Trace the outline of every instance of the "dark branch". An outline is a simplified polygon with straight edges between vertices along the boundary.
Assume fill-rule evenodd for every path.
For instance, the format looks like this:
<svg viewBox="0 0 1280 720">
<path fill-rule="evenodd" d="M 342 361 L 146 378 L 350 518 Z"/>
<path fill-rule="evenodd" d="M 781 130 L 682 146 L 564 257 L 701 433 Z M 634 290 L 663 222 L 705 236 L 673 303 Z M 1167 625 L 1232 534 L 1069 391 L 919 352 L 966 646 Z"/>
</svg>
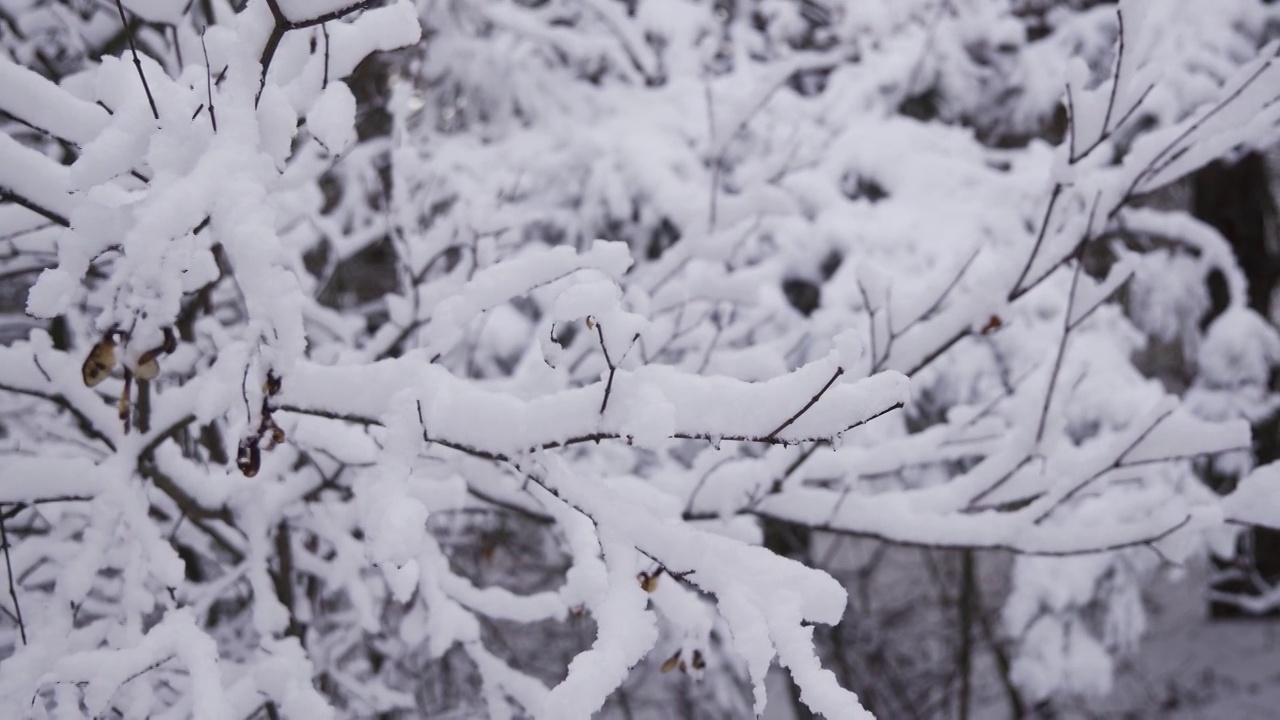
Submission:
<svg viewBox="0 0 1280 720">
<path fill-rule="evenodd" d="M 616 371 L 616 367 L 611 358 L 603 336 L 602 325 L 598 322 L 594 322 L 597 332 L 600 344 L 609 372 L 607 382 L 605 387 L 599 414 L 603 414 L 607 406 L 609 400 Z"/>
<path fill-rule="evenodd" d="M 949 283 L 927 308 L 917 317 L 906 324 L 901 330 L 897 331 L 890 327 L 890 343 L 903 335 L 916 325 L 927 320 L 937 312 L 950 294 L 959 284 L 968 270 L 976 260 L 981 251 L 980 247 L 964 262 Z"/>
<path fill-rule="evenodd" d="M 212 95 L 212 76 L 204 33 L 202 31 L 200 38 L 205 61 L 208 110 L 212 128 L 215 133 L 217 132 L 217 124 L 216 117 Z"/>
<path fill-rule="evenodd" d="M 255 102 L 259 99 L 265 87 L 268 71 L 280 43 L 287 32 L 312 27 L 342 18 L 375 5 L 380 0 L 363 0 L 316 17 L 304 20 L 289 20 L 279 5 L 278 0 L 265 0 L 274 19 L 275 23 L 265 45 L 260 59 L 261 69 L 260 85 Z M 326 44 L 326 83 L 327 85 L 328 55 L 327 29 L 325 30 Z"/>
<path fill-rule="evenodd" d="M 54 211 L 44 207 L 30 199 L 6 187 L 0 186 L 0 201 L 9 201 L 34 212 L 65 228 L 70 228 L 69 219 Z"/>
<path fill-rule="evenodd" d="M 1045 396 L 1040 414 L 1035 438 L 1037 443 L 1042 442 L 1047 423 L 1049 412 L 1065 354 L 1066 346 L 1072 329 L 1071 318 L 1080 277 L 1083 265 L 1082 254 L 1084 246 L 1082 242 L 1076 253 L 1076 266 L 1068 294 L 1068 301 L 1064 316 L 1062 333 L 1056 351 L 1054 363 L 1051 371 Z"/>
<path fill-rule="evenodd" d="M 806 404 L 766 436 L 764 442 L 772 441 L 777 435 L 799 419 L 804 414 L 815 404 L 818 402 L 825 393 L 836 381 L 844 372 L 843 367 L 838 367 L 832 375 L 820 390 L 811 397 Z"/>
<path fill-rule="evenodd" d="M 121 0 L 116 0 L 117 7 L 126 38 L 127 38 L 133 61 L 148 100 L 154 119 L 158 121 L 159 117 L 157 106 L 144 72 L 137 51 L 132 30 L 129 26 Z"/>
<path fill-rule="evenodd" d="M 1047 233 L 1052 214 L 1065 186 L 1056 183 L 1053 189 L 1036 239 L 1029 257 L 1011 291 L 1008 298 L 1011 302 L 1017 299 L 1036 285 L 1034 284 L 1024 289 L 1022 285 L 1035 262 Z"/>
<path fill-rule="evenodd" d="M 71 413 L 76 419 L 79 425 L 79 429 L 88 436 L 103 443 L 112 451 L 116 450 L 114 443 L 102 432 L 96 428 L 90 419 L 64 396 L 60 394 L 51 394 L 23 388 L 0 384 L 0 389 L 22 395 L 39 398 L 53 403 Z"/>
<path fill-rule="evenodd" d="M 871 539 L 898 546 L 943 550 L 973 549 L 978 550 L 1001 550 L 1020 555 L 1054 557 L 1069 557 L 1119 551 L 1130 548 L 1155 544 L 1177 532 L 1191 522 L 1192 517 L 1188 515 L 1176 523 L 1148 537 L 1104 545 L 1065 550 L 1031 550 L 1006 543 L 997 543 L 978 545 L 969 545 L 962 543 L 933 542 L 886 535 L 878 532 L 848 529 L 828 525 L 814 528 L 826 532 L 842 536 Z M 739 512 L 790 525 L 807 525 L 757 509 L 744 509 Z M 715 520 L 720 518 L 720 514 L 710 513 L 684 515 L 684 521 Z"/>
<path fill-rule="evenodd" d="M 10 555 L 10 546 L 4 517 L 0 514 L 0 544 L 3 548 L 8 581 L 8 590 L 14 606 L 15 618 L 18 624 L 23 645 L 27 645 L 27 636 L 17 593 Z"/>
</svg>

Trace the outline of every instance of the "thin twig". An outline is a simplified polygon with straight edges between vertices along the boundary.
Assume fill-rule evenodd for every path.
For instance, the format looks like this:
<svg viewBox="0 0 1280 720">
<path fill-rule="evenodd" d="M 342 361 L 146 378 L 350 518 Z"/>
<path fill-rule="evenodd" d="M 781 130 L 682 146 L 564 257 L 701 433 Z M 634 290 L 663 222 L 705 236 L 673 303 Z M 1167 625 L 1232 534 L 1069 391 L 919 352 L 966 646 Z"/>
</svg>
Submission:
<svg viewBox="0 0 1280 720">
<path fill-rule="evenodd" d="M 599 413 L 602 415 L 606 409 L 610 396 L 616 372 L 616 367 L 611 358 L 603 336 L 602 324 L 597 321 L 594 321 L 600 344 L 609 372 Z"/>
<path fill-rule="evenodd" d="M 1008 298 L 1011 302 L 1017 299 L 1032 288 L 1035 284 L 1024 289 L 1022 286 L 1036 260 L 1048 230 L 1053 211 L 1064 189 L 1063 184 L 1057 183 L 1053 189 L 1036 239 L 1029 257 L 1011 291 Z"/>
<path fill-rule="evenodd" d="M 1188 514 L 1177 522 L 1144 538 L 1094 546 L 1057 550 L 1046 549 L 1033 550 L 1004 542 L 981 544 L 951 543 L 923 540 L 887 535 L 881 532 L 829 526 L 811 528 L 838 535 L 871 539 L 899 546 L 954 550 L 967 548 L 989 550 L 1001 550 L 1020 555 L 1051 557 L 1070 557 L 1111 552 L 1158 543 L 1185 527 L 1191 522 L 1192 516 Z M 775 515 L 765 510 L 747 508 L 739 512 L 783 523 L 800 524 L 786 517 Z M 684 521 L 717 519 L 719 514 L 684 515 Z"/>
<path fill-rule="evenodd" d="M 563 448 L 585 443 L 595 443 L 607 440 L 624 440 L 630 443 L 632 438 L 617 432 L 597 432 L 562 440 L 550 441 L 513 453 L 489 450 L 464 443 L 431 436 L 424 426 L 423 441 L 457 451 L 480 459 L 498 462 L 508 462 L 514 457 L 524 452 L 535 452 Z M 668 436 L 675 439 L 710 441 L 746 442 L 771 445 L 787 446 L 809 442 L 820 442 L 827 438 L 779 439 L 775 437 L 752 435 L 713 435 L 709 433 L 676 432 Z M 319 416 L 344 419 L 370 425 L 382 425 L 379 421 L 349 416 L 339 416 L 319 411 L 311 411 L 289 406 L 280 406 L 278 410 Z M 896 403 L 865 419 L 850 425 L 834 434 L 844 433 L 866 424 L 890 412 L 901 408 L 903 403 Z"/>
<path fill-rule="evenodd" d="M 208 102 L 208 111 L 213 131 L 217 133 L 217 126 L 216 117 L 212 95 L 212 76 L 205 38 L 205 34 L 202 30 L 200 37 L 206 68 L 206 79 Z"/>
<path fill-rule="evenodd" d="M 9 201 L 36 213 L 65 228 L 70 228 L 69 219 L 62 215 L 41 205 L 9 188 L 0 186 L 0 201 Z"/>
<path fill-rule="evenodd" d="M 330 63 L 330 38 L 327 29 L 327 25 L 323 23 L 320 26 L 324 40 L 324 61 L 323 68 L 322 89 L 326 89 L 329 83 Z"/>
<path fill-rule="evenodd" d="M 869 328 L 869 346 L 871 358 L 871 366 L 873 374 L 880 366 L 880 360 L 877 349 L 876 316 L 877 308 L 872 307 L 869 296 L 864 285 L 859 278 L 855 274 L 855 283 L 863 301 L 863 306 L 868 314 Z M 886 349 L 886 360 L 888 356 L 887 347 Z"/>
<path fill-rule="evenodd" d="M 370 7 L 378 0 L 363 0 L 310 19 L 298 21 L 290 20 L 281 9 L 278 0 L 265 0 L 274 20 L 274 25 L 263 49 L 260 59 L 260 84 L 254 104 L 259 100 L 265 87 L 268 71 L 280 43 L 287 32 L 317 26 L 322 26 L 327 22 L 337 20 L 356 12 Z M 326 80 L 327 76 L 327 42 L 326 44 Z"/>
<path fill-rule="evenodd" d="M 981 252 L 981 248 L 977 248 L 960 267 L 956 274 L 942 291 L 924 311 L 914 319 L 910 321 L 900 330 L 895 330 L 890 326 L 890 344 L 895 340 L 903 335 L 916 325 L 927 320 L 937 312 L 951 292 L 953 292 Z"/>
<path fill-rule="evenodd" d="M 766 441 L 773 440 L 777 435 L 795 422 L 811 408 L 816 403 L 844 372 L 843 367 L 838 367 L 832 375 L 820 390 L 811 397 L 806 404 L 771 432 L 764 437 Z"/>
<path fill-rule="evenodd" d="M 125 35 L 128 41 L 134 64 L 140 79 L 149 103 L 151 111 L 155 120 L 160 121 L 157 106 L 146 78 L 137 51 L 133 36 L 132 30 L 129 26 L 121 0 L 115 0 Z"/>
<path fill-rule="evenodd" d="M 1081 256 L 1084 246 L 1082 242 L 1076 253 L 1076 266 L 1069 292 L 1068 304 L 1064 313 L 1063 330 L 1056 352 L 1054 364 L 1051 371 L 1046 392 L 1038 422 L 1035 439 L 1037 443 L 1042 441 L 1046 427 L 1049 411 L 1065 353 L 1065 349 L 1072 329 L 1070 321 L 1083 264 Z"/>
<path fill-rule="evenodd" d="M 1068 125 L 1067 132 L 1068 154 L 1068 160 L 1069 164 L 1074 164 L 1077 159 L 1075 151 L 1076 128 L 1075 117 L 1075 109 L 1070 82 L 1066 84 L 1065 94 L 1067 109 Z"/>
<path fill-rule="evenodd" d="M 1212 118 L 1232 103 L 1272 65 L 1270 59 L 1260 65 L 1258 69 L 1235 90 L 1221 100 L 1212 108 L 1190 125 L 1159 152 L 1142 171 L 1137 174 L 1123 197 L 1127 199 L 1133 196 L 1143 180 L 1162 171 L 1184 154 L 1187 148 L 1174 151 L 1177 147 Z M 1114 216 L 1124 204 L 1120 202 L 1110 214 Z"/>
<path fill-rule="evenodd" d="M 8 581 L 8 590 L 13 603 L 23 645 L 27 645 L 27 637 L 15 583 L 13 570 L 10 555 L 10 547 L 3 515 L 0 515 L 0 544 L 3 548 Z"/>
</svg>

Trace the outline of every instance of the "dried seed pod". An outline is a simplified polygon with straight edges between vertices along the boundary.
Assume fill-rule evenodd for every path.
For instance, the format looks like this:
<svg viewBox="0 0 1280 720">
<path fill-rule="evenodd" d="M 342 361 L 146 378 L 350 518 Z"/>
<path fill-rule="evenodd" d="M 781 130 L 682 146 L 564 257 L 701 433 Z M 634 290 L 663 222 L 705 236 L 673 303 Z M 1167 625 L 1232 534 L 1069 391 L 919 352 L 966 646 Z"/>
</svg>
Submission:
<svg viewBox="0 0 1280 720">
<path fill-rule="evenodd" d="M 248 437 L 240 440 L 237 456 L 237 467 L 245 477 L 254 477 L 260 469 L 261 453 L 255 437 Z"/>
<path fill-rule="evenodd" d="M 692 655 L 691 664 L 692 668 L 696 670 L 702 670 L 706 665 L 703 655 L 699 649 L 695 649 Z"/>
<path fill-rule="evenodd" d="M 683 666 L 684 664 L 681 659 L 681 652 L 678 651 L 661 664 L 660 671 L 663 673 L 668 673 L 680 666 L 683 671 Z"/>
<path fill-rule="evenodd" d="M 273 422 L 270 428 L 270 437 L 273 444 L 278 445 L 284 442 L 286 438 L 285 431 Z"/>
<path fill-rule="evenodd" d="M 115 344 L 108 335 L 94 346 L 82 366 L 82 377 L 84 384 L 88 387 L 95 387 L 111 375 L 116 363 Z"/>
</svg>

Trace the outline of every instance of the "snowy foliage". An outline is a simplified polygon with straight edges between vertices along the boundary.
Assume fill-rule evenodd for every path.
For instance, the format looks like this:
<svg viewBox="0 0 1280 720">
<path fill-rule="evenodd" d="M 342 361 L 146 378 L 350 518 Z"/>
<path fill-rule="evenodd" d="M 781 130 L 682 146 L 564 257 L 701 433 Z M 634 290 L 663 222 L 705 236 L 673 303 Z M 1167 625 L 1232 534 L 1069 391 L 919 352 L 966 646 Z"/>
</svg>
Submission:
<svg viewBox="0 0 1280 720">
<path fill-rule="evenodd" d="M 500 717 L 585 718 L 601 710 L 639 664 L 703 678 L 706 702 L 730 718 L 763 712 L 770 664 L 786 667 L 807 706 L 831 719 L 871 716 L 820 660 L 814 630 L 842 619 L 847 593 L 829 573 L 761 547 L 768 523 L 919 546 L 1018 552 L 1003 624 L 1019 647 L 1010 676 L 1030 698 L 1107 689 L 1112 656 L 1134 646 L 1144 628 L 1139 587 L 1163 560 L 1184 558 L 1227 521 L 1280 524 L 1273 468 L 1250 474 L 1234 496 L 1216 497 L 1195 476 L 1196 459 L 1244 450 L 1280 341 L 1245 305 L 1245 281 L 1222 237 L 1195 219 L 1142 201 L 1219 157 L 1280 140 L 1280 61 L 1262 39 L 1276 9 L 1256 1 L 1140 0 L 1049 15 L 1038 39 L 1004 0 L 838 2 L 643 0 L 349 2 L 132 0 L 116 5 L 0 0 L 0 274 L 37 277 L 24 307 L 44 323 L 0 350 L 0 503 L 9 591 L 0 601 L 0 714 L 7 716 L 307 717 L 443 710 Z M 1186 405 L 1131 360 L 1151 338 L 1184 342 L 1203 372 Z M 1225 276 L 1231 304 L 1200 339 L 1193 320 L 1207 274 Z M 462 657 L 466 689 L 435 697 L 421 668 Z M 558 668 L 566 637 L 585 621 L 592 637 Z M 531 661 L 502 640 L 504 631 L 541 639 Z"/>
</svg>

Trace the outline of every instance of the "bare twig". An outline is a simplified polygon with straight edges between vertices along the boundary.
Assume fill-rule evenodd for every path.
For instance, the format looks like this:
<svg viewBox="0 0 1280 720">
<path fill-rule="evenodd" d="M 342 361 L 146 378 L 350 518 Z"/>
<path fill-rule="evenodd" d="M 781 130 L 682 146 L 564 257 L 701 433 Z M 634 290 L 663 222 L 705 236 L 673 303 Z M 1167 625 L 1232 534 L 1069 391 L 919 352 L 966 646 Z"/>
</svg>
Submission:
<svg viewBox="0 0 1280 720">
<path fill-rule="evenodd" d="M 13 570 L 10 555 L 10 546 L 4 516 L 0 513 L 0 544 L 3 548 L 8 581 L 8 588 L 10 596 L 14 605 L 15 617 L 19 626 L 20 634 L 23 645 L 27 645 L 27 637 L 15 583 Z"/>
<path fill-rule="evenodd" d="M 65 228 L 70 228 L 69 219 L 58 213 L 41 205 L 9 188 L 0 185 L 0 202 L 9 201 L 34 212 Z"/>
<path fill-rule="evenodd" d="M 217 133 L 217 124 L 216 117 L 212 95 L 212 75 L 204 32 L 201 32 L 200 38 L 206 67 L 206 79 L 208 103 L 208 111 L 213 131 Z"/>
<path fill-rule="evenodd" d="M 815 404 L 818 402 L 825 393 L 836 381 L 844 372 L 843 367 L 838 367 L 832 375 L 823 386 L 823 387 L 812 396 L 805 405 L 767 435 L 765 436 L 764 441 L 772 441 L 777 435 L 795 422 Z"/>
<path fill-rule="evenodd" d="M 1154 84 L 1148 86 L 1123 115 L 1112 125 L 1125 56 L 1125 28 L 1122 10 L 1116 9 L 1119 27 L 1117 59 L 1112 78 L 1112 83 L 1101 130 L 1098 137 L 1086 148 L 1077 153 L 1075 148 L 1074 123 L 1072 123 L 1069 159 L 1069 164 L 1074 164 L 1088 156 L 1106 141 L 1134 115 L 1154 88 Z M 1067 100 L 1070 117 L 1074 119 L 1074 107 L 1069 85 L 1067 91 Z"/>
<path fill-rule="evenodd" d="M 609 372 L 599 413 L 603 414 L 607 406 L 611 393 L 613 383 L 617 369 L 611 358 L 603 336 L 602 324 L 597 321 L 592 320 L 595 326 L 600 344 Z"/>
<path fill-rule="evenodd" d="M 274 26 L 264 46 L 260 59 L 261 70 L 260 85 L 255 98 L 259 100 L 265 87 L 267 75 L 274 56 L 282 39 L 287 32 L 317 26 L 323 27 L 325 23 L 340 19 L 346 16 L 373 6 L 378 0 L 363 0 L 313 18 L 297 21 L 289 19 L 284 13 L 277 0 L 265 0 L 274 20 Z M 326 44 L 326 81 L 327 83 L 328 55 L 327 30 L 325 30 Z"/>
<path fill-rule="evenodd" d="M 927 320 L 935 314 L 947 298 L 955 289 L 981 252 L 981 248 L 977 248 L 960 267 L 956 274 L 925 310 L 915 318 L 911 320 L 900 330 L 895 330 L 890 326 L 890 344 L 895 340 L 903 335 L 916 325 Z"/>
<path fill-rule="evenodd" d="M 128 41 L 134 64 L 148 100 L 154 119 L 159 121 L 158 109 L 145 75 L 138 55 L 131 28 L 129 26 L 121 0 L 115 0 L 125 35 Z"/>
<path fill-rule="evenodd" d="M 834 526 L 821 526 L 812 528 L 837 535 L 872 539 L 899 546 L 954 550 L 967 548 L 989 550 L 1001 550 L 1021 555 L 1052 557 L 1069 557 L 1117 551 L 1157 543 L 1177 532 L 1192 521 L 1191 515 L 1187 515 L 1175 523 L 1144 538 L 1094 546 L 1057 550 L 1032 550 L 1007 543 L 973 544 L 937 542 L 885 535 L 879 532 L 853 529 Z M 796 524 L 793 520 L 756 508 L 747 508 L 739 512 L 783 523 Z M 720 515 L 704 513 L 683 516 L 685 520 L 717 519 Z"/>
<path fill-rule="evenodd" d="M 46 393 L 34 390 L 7 385 L 0 383 L 0 390 L 42 399 L 53 403 L 59 407 L 68 411 L 76 418 L 80 430 L 86 435 L 101 442 L 114 452 L 116 448 L 112 440 L 96 427 L 85 413 L 75 406 L 64 395 Z"/>
<path fill-rule="evenodd" d="M 1034 287 L 1036 282 L 1024 289 L 1022 286 L 1036 260 L 1045 239 L 1055 206 L 1065 188 L 1060 182 L 1054 186 L 1036 239 L 1033 246 L 1032 251 L 1011 290 L 1008 298 L 1011 302 L 1017 299 Z"/>
<path fill-rule="evenodd" d="M 320 26 L 324 40 L 324 61 L 323 68 L 322 89 L 326 89 L 329 83 L 330 65 L 330 39 L 326 24 L 322 23 Z"/>
<path fill-rule="evenodd" d="M 1184 154 L 1188 148 L 1175 149 L 1208 121 L 1231 104 L 1250 86 L 1269 69 L 1275 59 L 1268 59 L 1234 91 L 1222 99 L 1212 108 L 1190 125 L 1159 152 L 1153 158 L 1143 170 L 1136 175 L 1123 197 L 1127 199 L 1133 196 L 1143 180 L 1162 171 Z M 1124 204 L 1120 203 L 1110 213 L 1113 217 Z"/>
<path fill-rule="evenodd" d="M 745 442 L 784 446 L 826 440 L 823 438 L 780 439 L 772 435 L 764 436 L 740 434 L 714 436 L 708 433 L 677 432 L 670 435 L 671 438 L 691 440 Z M 481 459 L 499 462 L 507 462 L 520 453 L 509 453 L 490 450 L 459 442 L 431 436 L 424 424 L 423 431 L 424 441 L 457 451 Z M 600 442 L 606 440 L 625 440 L 630 443 L 631 438 L 616 432 L 602 431 L 555 441 L 549 441 L 520 452 L 535 452 L 567 447 L 579 444 Z M 320 411 L 313 411 L 290 406 L 280 406 L 278 410 L 325 417 L 338 418 L 369 425 L 382 425 L 378 420 L 348 416 L 340 416 Z M 842 433 L 857 428 L 901 407 L 902 403 L 897 403 L 838 432 Z"/>
<path fill-rule="evenodd" d="M 1081 256 L 1084 246 L 1082 242 L 1076 253 L 1076 266 L 1069 292 L 1068 302 L 1064 314 L 1062 333 L 1056 351 L 1054 363 L 1048 380 L 1048 384 L 1039 419 L 1035 438 L 1037 443 L 1042 441 L 1046 429 L 1047 421 L 1057 381 L 1065 354 L 1065 350 L 1072 328 L 1071 317 L 1083 264 Z"/>
<path fill-rule="evenodd" d="M 869 330 L 869 346 L 871 358 L 871 367 L 873 372 L 879 368 L 880 364 L 880 360 L 877 349 L 876 316 L 878 308 L 873 307 L 865 287 L 861 280 L 855 276 L 855 282 L 858 290 L 863 301 L 863 307 L 868 312 Z M 886 360 L 888 356 L 887 347 L 886 349 Z"/>
</svg>

